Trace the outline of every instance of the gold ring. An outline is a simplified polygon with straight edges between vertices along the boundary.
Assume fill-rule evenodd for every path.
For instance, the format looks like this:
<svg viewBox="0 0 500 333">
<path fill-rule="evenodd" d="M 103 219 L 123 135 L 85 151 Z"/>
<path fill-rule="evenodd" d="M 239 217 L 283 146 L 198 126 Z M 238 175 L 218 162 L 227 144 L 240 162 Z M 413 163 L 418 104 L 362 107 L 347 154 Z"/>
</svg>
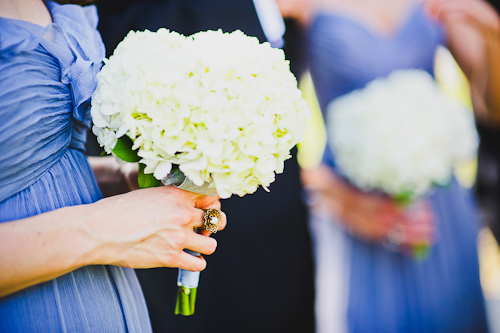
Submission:
<svg viewBox="0 0 500 333">
<path fill-rule="evenodd" d="M 217 233 L 218 229 L 222 222 L 222 215 L 220 211 L 218 209 L 214 208 L 209 208 L 211 209 L 203 209 L 205 213 L 203 218 L 204 222 L 203 227 L 208 231 L 212 233 Z"/>
</svg>

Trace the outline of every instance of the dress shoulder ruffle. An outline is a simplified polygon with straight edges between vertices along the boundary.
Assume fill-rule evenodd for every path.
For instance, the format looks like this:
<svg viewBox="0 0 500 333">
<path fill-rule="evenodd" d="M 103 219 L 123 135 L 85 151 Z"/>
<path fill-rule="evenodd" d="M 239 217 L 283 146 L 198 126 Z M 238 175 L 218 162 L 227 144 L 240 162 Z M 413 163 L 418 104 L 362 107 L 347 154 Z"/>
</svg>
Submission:
<svg viewBox="0 0 500 333">
<path fill-rule="evenodd" d="M 84 121 L 88 117 L 90 99 L 97 86 L 96 74 L 100 69 L 102 60 L 105 56 L 105 49 L 99 32 L 96 30 L 98 21 L 97 9 L 94 5 L 83 7 L 76 5 L 60 5 L 54 2 L 48 2 L 47 5 L 53 17 L 54 24 L 59 26 L 59 31 L 63 34 L 70 46 L 72 57 L 65 58 L 61 57 L 60 60 L 64 60 L 61 64 L 62 76 L 61 81 L 64 83 L 70 83 L 73 100 L 73 114 L 75 118 L 80 121 Z"/>
<path fill-rule="evenodd" d="M 105 56 L 105 49 L 100 34 L 96 29 L 98 21 L 97 10 L 95 6 L 62 5 L 48 0 L 47 7 L 53 17 L 53 23 L 43 27 L 26 21 L 4 18 L 0 18 L 0 61 L 23 53 L 33 51 L 40 43 L 46 52 L 58 60 L 61 68 L 61 82 L 71 86 L 74 118 L 81 121 L 88 119 L 89 101 L 97 86 L 96 74 L 100 69 L 102 60 Z"/>
</svg>

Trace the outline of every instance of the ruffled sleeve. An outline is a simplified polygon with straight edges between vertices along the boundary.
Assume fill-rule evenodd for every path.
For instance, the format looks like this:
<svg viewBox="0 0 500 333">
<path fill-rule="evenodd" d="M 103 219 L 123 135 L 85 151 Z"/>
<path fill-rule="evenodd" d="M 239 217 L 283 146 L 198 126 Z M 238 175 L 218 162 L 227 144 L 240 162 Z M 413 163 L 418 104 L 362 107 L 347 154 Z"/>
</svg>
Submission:
<svg viewBox="0 0 500 333">
<path fill-rule="evenodd" d="M 93 6 L 82 7 L 77 5 L 60 5 L 54 2 L 48 2 L 47 5 L 52 15 L 54 22 L 67 40 L 70 46 L 71 54 L 61 54 L 59 58 L 62 72 L 61 82 L 70 84 L 73 101 L 73 112 L 74 118 L 80 121 L 84 121 L 88 116 L 90 105 L 90 99 L 97 86 L 96 74 L 100 70 L 102 61 L 105 56 L 105 49 L 99 32 L 96 30 L 98 21 L 97 8 Z M 58 48 L 60 44 L 54 44 L 53 46 Z"/>
</svg>

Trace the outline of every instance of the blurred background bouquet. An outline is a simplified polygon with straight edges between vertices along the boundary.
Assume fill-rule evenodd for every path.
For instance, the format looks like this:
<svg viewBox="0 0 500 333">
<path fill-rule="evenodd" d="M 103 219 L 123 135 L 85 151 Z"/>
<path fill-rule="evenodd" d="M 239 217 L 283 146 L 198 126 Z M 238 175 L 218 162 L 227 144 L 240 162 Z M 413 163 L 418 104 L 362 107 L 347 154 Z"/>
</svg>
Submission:
<svg viewBox="0 0 500 333">
<path fill-rule="evenodd" d="M 422 70 L 396 70 L 386 77 L 373 80 L 366 87 L 336 99 L 328 107 L 327 120 L 330 146 L 336 157 L 336 161 L 339 171 L 352 183 L 362 190 L 383 192 L 392 198 L 403 207 L 407 208 L 432 190 L 433 186 L 447 186 L 452 178 L 454 168 L 460 164 L 475 158 L 478 143 L 473 114 L 469 109 L 445 97 L 430 74 Z M 425 244 L 420 250 L 426 251 Z"/>
<path fill-rule="evenodd" d="M 307 118 L 310 112 L 297 87 L 297 81 L 291 72 L 282 50 L 273 48 L 267 43 L 259 44 L 257 38 L 245 36 L 240 30 L 229 34 L 216 31 L 201 32 L 188 37 L 160 28 L 157 32 L 130 32 L 118 46 L 98 75 L 98 86 L 92 100 L 93 131 L 104 150 L 127 162 L 139 162 L 139 183 L 140 187 L 159 186 L 161 181 L 180 174 L 189 185 L 181 188 L 196 192 L 198 188 L 211 189 L 216 197 L 229 198 L 233 193 L 240 196 L 255 192 L 260 184 L 266 189 L 275 180 L 275 173 L 283 173 L 284 161 L 290 157 L 289 151 L 303 138 Z M 179 281 L 180 290 L 176 312 L 187 315 L 194 313 L 194 302 L 199 274 L 180 270 Z M 204 195 L 211 192 L 198 191 Z"/>
</svg>

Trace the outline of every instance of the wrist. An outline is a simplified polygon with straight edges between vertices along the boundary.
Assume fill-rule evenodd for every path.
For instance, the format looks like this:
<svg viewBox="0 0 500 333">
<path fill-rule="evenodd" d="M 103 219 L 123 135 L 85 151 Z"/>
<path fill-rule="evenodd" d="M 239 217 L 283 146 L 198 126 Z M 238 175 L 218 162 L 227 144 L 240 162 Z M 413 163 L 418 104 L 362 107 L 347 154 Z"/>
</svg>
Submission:
<svg viewBox="0 0 500 333">
<path fill-rule="evenodd" d="M 97 212 L 99 211 L 94 207 L 95 203 L 93 204 L 88 204 L 71 207 L 75 210 L 72 212 L 76 217 L 73 221 L 71 228 L 71 237 L 74 246 L 71 248 L 74 252 L 72 257 L 74 261 L 70 264 L 77 268 L 90 265 L 105 264 L 107 263 L 100 250 L 102 247 L 102 240 L 97 235 L 96 228 L 92 225 L 96 223 L 99 224 L 100 220 Z"/>
</svg>

